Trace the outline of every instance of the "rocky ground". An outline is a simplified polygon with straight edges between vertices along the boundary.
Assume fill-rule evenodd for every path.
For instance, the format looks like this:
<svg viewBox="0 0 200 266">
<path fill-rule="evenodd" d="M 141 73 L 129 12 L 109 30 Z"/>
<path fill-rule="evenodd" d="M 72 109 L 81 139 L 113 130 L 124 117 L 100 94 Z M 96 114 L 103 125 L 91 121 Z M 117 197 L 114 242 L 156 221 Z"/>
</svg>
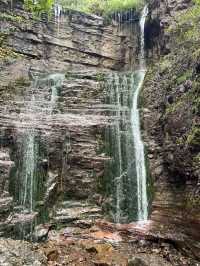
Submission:
<svg viewBox="0 0 200 266">
<path fill-rule="evenodd" d="M 198 262 L 185 256 L 171 243 L 164 240 L 156 239 L 154 235 L 146 234 L 149 228 L 139 227 L 134 225 L 129 225 L 117 226 L 101 220 L 97 222 L 89 228 L 71 227 L 65 228 L 58 231 L 50 231 L 48 241 L 38 244 L 29 244 L 26 242 L 10 240 L 9 239 L 0 241 L 1 266 L 28 265 L 47 265 L 51 266 L 66 265 L 82 265 L 89 266 L 100 265 L 109 266 L 113 265 L 120 266 L 144 266 L 148 265 L 157 266 L 181 266 L 185 265 L 198 266 Z"/>
</svg>

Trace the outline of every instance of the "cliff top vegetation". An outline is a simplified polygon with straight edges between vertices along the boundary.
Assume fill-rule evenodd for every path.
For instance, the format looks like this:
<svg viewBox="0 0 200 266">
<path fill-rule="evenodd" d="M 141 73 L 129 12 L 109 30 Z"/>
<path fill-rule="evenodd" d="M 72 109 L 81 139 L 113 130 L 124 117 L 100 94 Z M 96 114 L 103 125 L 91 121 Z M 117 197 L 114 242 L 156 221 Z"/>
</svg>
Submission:
<svg viewBox="0 0 200 266">
<path fill-rule="evenodd" d="M 25 8 L 33 12 L 39 13 L 43 11 L 50 11 L 53 6 L 55 2 L 60 5 L 65 9 L 70 9 L 79 11 L 87 13 L 99 14 L 100 15 L 105 15 L 120 11 L 123 11 L 131 9 L 136 9 L 140 7 L 140 6 L 144 4 L 144 0 L 89 0 L 60 0 L 56 1 L 52 0 L 38 0 L 37 3 L 33 0 L 24 0 Z"/>
</svg>

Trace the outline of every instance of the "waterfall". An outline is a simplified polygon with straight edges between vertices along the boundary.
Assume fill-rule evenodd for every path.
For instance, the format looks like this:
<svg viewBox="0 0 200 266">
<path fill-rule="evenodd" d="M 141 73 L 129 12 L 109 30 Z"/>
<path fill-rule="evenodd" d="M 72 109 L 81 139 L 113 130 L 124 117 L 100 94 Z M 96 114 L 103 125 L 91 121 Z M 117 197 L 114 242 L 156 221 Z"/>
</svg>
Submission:
<svg viewBox="0 0 200 266">
<path fill-rule="evenodd" d="M 116 219 L 115 219 L 118 224 L 119 222 L 122 214 L 121 213 L 121 203 L 123 196 L 123 185 L 121 175 L 122 177 L 122 160 L 121 141 L 121 130 L 120 126 L 121 114 L 120 93 L 120 87 L 119 78 L 117 74 L 115 74 L 115 78 L 114 78 L 116 89 L 116 106 L 117 110 L 116 112 L 117 116 L 116 129 L 117 147 L 117 152 L 119 156 L 118 161 L 118 171 L 119 175 L 116 179 Z"/>
<path fill-rule="evenodd" d="M 57 36 L 59 35 L 60 31 L 61 18 L 62 14 L 62 7 L 59 2 L 55 1 L 54 4 L 54 11 L 55 21 L 57 24 Z"/>
<path fill-rule="evenodd" d="M 110 116 L 113 122 L 111 124 L 106 130 L 105 153 L 112 158 L 106 166 L 105 173 L 106 182 L 108 183 L 107 191 L 111 196 L 110 208 L 109 213 L 110 215 L 116 223 L 128 223 L 134 221 L 145 221 L 148 217 L 147 181 L 147 175 L 146 171 L 144 146 L 141 135 L 140 128 L 140 119 L 138 105 L 138 101 L 139 93 L 143 83 L 146 71 L 145 60 L 145 47 L 144 34 L 145 22 L 148 11 L 147 5 L 142 11 L 139 25 L 140 27 L 140 46 L 138 70 L 133 72 L 116 73 L 111 73 L 108 77 L 107 86 L 110 109 Z M 121 16 L 117 12 L 114 17 Z M 128 16 L 133 16 L 132 10 Z"/>
<path fill-rule="evenodd" d="M 59 89 L 62 85 L 62 83 L 65 77 L 63 74 L 52 74 L 48 76 L 49 86 L 51 90 L 51 95 L 50 104 L 49 113 L 52 114 L 53 110 L 56 106 L 57 99 L 58 95 L 58 87 Z"/>
<path fill-rule="evenodd" d="M 39 151 L 39 142 L 40 134 L 36 127 L 41 126 L 42 121 L 46 118 L 51 119 L 49 118 L 53 115 L 53 111 L 56 106 L 56 103 L 58 95 L 58 90 L 61 86 L 65 76 L 62 74 L 52 74 L 42 78 L 37 77 L 38 73 L 34 78 L 33 82 L 27 95 L 27 100 L 25 108 L 25 113 L 21 113 L 22 121 L 21 119 L 22 125 L 25 125 L 24 129 L 22 129 L 22 138 L 21 142 L 22 150 L 22 162 L 19 161 L 18 168 L 17 167 L 18 178 L 14 178 L 19 181 L 18 199 L 22 209 L 23 215 L 30 214 L 36 215 L 36 205 L 37 201 L 41 198 L 41 194 L 43 190 L 42 185 L 43 179 L 41 171 L 40 166 L 41 155 Z M 22 226 L 23 238 L 24 236 L 24 230 Z M 31 231 L 33 227 L 31 224 Z M 21 130 L 21 127 L 18 128 Z"/>
<path fill-rule="evenodd" d="M 34 204 L 34 186 L 35 188 L 34 182 L 34 178 L 36 166 L 37 150 L 36 151 L 35 134 L 34 129 L 30 130 L 29 131 L 25 137 L 25 149 L 23 159 L 23 167 L 22 172 L 21 174 L 23 179 L 22 182 L 20 197 L 20 202 L 23 207 L 28 209 L 31 212 L 33 212 Z"/>
<path fill-rule="evenodd" d="M 137 73 L 137 80 L 132 81 L 134 92 L 133 98 L 133 102 L 131 118 L 133 135 L 135 151 L 136 170 L 137 178 L 137 188 L 138 210 L 138 220 L 143 221 L 147 220 L 148 216 L 148 212 L 147 189 L 147 178 L 145 162 L 144 146 L 141 135 L 140 126 L 140 118 L 138 106 L 138 101 L 139 93 L 143 83 L 145 75 L 146 70 L 145 66 L 144 45 L 144 36 L 145 20 L 148 13 L 148 8 L 149 7 L 145 6 L 142 12 L 140 22 L 140 42 L 139 65 L 139 70 Z"/>
</svg>

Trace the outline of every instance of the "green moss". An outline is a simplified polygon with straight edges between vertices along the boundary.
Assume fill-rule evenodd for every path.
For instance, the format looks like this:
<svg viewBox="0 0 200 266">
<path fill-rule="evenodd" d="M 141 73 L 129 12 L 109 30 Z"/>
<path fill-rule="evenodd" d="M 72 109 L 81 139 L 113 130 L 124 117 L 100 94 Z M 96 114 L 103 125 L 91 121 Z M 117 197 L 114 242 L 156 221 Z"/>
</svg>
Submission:
<svg viewBox="0 0 200 266">
<path fill-rule="evenodd" d="M 193 112 L 198 115 L 200 115 L 200 97 L 196 97 L 198 98 L 194 99 L 193 104 Z"/>
<path fill-rule="evenodd" d="M 198 43 L 200 39 L 199 31 L 200 21 L 200 6 L 196 1 L 196 4 L 190 8 L 179 14 L 181 15 L 177 15 L 176 24 L 171 25 L 168 29 L 169 34 L 174 34 L 175 40 L 179 42 L 179 43 L 190 42 Z"/>
<path fill-rule="evenodd" d="M 100 82 L 101 81 L 105 81 L 105 75 L 102 73 L 98 73 L 96 76 L 96 80 Z"/>
<path fill-rule="evenodd" d="M 8 83 L 9 84 L 0 88 L 7 93 L 6 93 L 2 95 L 2 99 L 7 99 L 7 96 L 10 100 L 11 99 L 17 95 L 24 95 L 24 93 L 27 87 L 30 86 L 30 81 L 27 79 L 23 77 L 19 77 L 19 78 L 13 81 Z"/>
<path fill-rule="evenodd" d="M 4 21 L 2 20 L 8 21 L 20 23 L 23 21 L 23 18 L 20 16 L 14 14 L 0 13 L 0 21 Z"/>
<path fill-rule="evenodd" d="M 3 61 L 9 58 L 19 58 L 19 55 L 12 50 L 11 48 L 5 47 L 0 47 L 0 61 Z"/>
<path fill-rule="evenodd" d="M 28 80 L 24 77 L 19 77 L 15 82 L 15 86 L 19 87 L 20 86 L 30 86 L 30 81 Z"/>
<path fill-rule="evenodd" d="M 179 85 L 183 83 L 187 80 L 192 77 L 192 75 L 193 71 L 191 70 L 189 70 L 187 71 L 180 76 L 178 77 L 176 81 L 177 85 Z"/>
<path fill-rule="evenodd" d="M 200 209 L 200 195 L 197 194 L 195 195 L 191 193 L 190 196 L 189 194 L 186 200 L 186 206 L 188 210 L 197 212 L 198 209 Z"/>
<path fill-rule="evenodd" d="M 166 58 L 164 59 L 163 60 L 160 64 L 159 67 L 159 72 L 163 74 L 165 72 L 169 70 L 172 66 L 172 64 L 170 60 Z"/>
<path fill-rule="evenodd" d="M 185 142 L 189 145 L 194 146 L 200 146 L 200 127 L 196 126 L 194 126 L 191 130 L 187 137 L 187 141 Z"/>
<path fill-rule="evenodd" d="M 192 54 L 192 56 L 193 60 L 197 60 L 200 56 L 200 48 L 198 49 L 199 48 L 195 49 L 195 50 Z"/>
<path fill-rule="evenodd" d="M 200 165 L 200 152 L 193 158 L 193 162 L 196 164 Z"/>
<path fill-rule="evenodd" d="M 167 107 L 165 115 L 171 114 L 176 112 L 176 111 L 183 103 L 182 99 L 181 101 L 180 99 L 179 101 L 173 104 L 168 107 Z"/>
</svg>

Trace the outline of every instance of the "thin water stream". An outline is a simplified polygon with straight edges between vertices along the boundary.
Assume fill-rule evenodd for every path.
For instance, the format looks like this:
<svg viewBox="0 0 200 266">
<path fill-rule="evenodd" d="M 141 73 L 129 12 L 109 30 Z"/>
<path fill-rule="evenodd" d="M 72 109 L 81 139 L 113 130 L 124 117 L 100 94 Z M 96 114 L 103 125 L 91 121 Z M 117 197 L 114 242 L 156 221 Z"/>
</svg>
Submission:
<svg viewBox="0 0 200 266">
<path fill-rule="evenodd" d="M 142 12 L 140 22 L 140 35 L 141 33 L 140 42 L 139 65 L 138 78 L 138 82 L 136 86 L 133 98 L 133 103 L 131 119 L 133 132 L 134 145 L 135 149 L 136 169 L 137 178 L 138 210 L 138 220 L 141 221 L 147 220 L 148 216 L 148 212 L 147 189 L 147 178 L 145 161 L 144 146 L 141 135 L 140 122 L 140 116 L 138 106 L 138 101 L 139 93 L 143 83 L 145 77 L 146 69 L 145 63 L 144 42 L 144 35 L 145 23 L 146 17 L 148 13 L 148 8 L 149 7 L 145 6 Z M 133 89 L 135 85 L 133 81 Z"/>
</svg>

